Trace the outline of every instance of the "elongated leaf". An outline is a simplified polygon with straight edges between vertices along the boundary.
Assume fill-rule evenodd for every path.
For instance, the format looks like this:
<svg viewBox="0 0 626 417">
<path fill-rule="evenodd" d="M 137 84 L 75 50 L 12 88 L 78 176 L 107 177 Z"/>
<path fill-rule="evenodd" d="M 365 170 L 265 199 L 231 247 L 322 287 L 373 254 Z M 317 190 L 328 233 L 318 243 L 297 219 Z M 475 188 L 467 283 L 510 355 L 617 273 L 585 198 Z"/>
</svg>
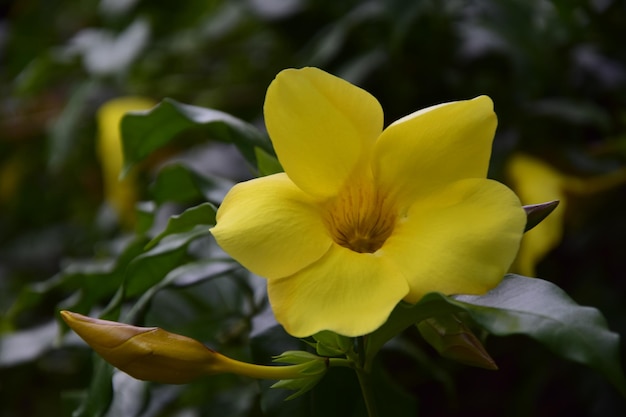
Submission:
<svg viewBox="0 0 626 417">
<path fill-rule="evenodd" d="M 463 309 L 443 294 L 437 293 L 428 293 L 417 303 L 412 305 L 402 302 L 394 309 L 387 321 L 379 328 L 371 334 L 367 336 L 365 349 L 366 353 L 366 361 L 371 362 L 376 354 L 381 348 L 388 341 L 410 326 L 432 317 L 443 316 L 463 311 Z"/>
<path fill-rule="evenodd" d="M 470 313 L 473 319 L 491 333 L 497 335 L 524 334 L 537 340 L 562 357 L 581 363 L 595 369 L 603 374 L 619 389 L 622 394 L 626 396 L 626 382 L 619 358 L 619 335 L 609 330 L 605 319 L 597 309 L 576 304 L 562 289 L 547 281 L 515 275 L 508 275 L 498 287 L 483 296 L 456 296 L 456 303 Z"/>
<path fill-rule="evenodd" d="M 56 291 L 63 291 L 73 295 L 63 303 L 63 308 L 70 308 L 75 311 L 85 313 L 96 303 L 111 297 L 122 283 L 125 269 L 132 260 L 141 253 L 143 246 L 147 243 L 143 237 L 129 241 L 121 242 L 122 249 L 119 253 L 113 254 L 116 258 L 81 260 L 75 260 L 67 264 L 62 271 L 46 281 L 35 283 L 24 287 L 20 292 L 16 300 L 9 310 L 0 319 L 1 327 L 11 328 L 14 320 L 22 313 L 42 302 L 47 295 Z"/>
<path fill-rule="evenodd" d="M 156 203 L 159 204 L 169 201 L 184 203 L 190 203 L 206 200 L 217 204 L 222 201 L 227 192 L 234 184 L 232 181 L 221 178 L 204 176 L 186 165 L 177 163 L 168 165 L 160 170 L 156 179 L 152 185 L 150 191 Z"/>
<path fill-rule="evenodd" d="M 534 278 L 529 278 L 511 274 L 506 276 L 499 286 L 482 296 L 470 296 L 466 295 L 450 297 L 437 293 L 426 294 L 417 304 L 410 306 L 403 303 L 396 308 L 386 323 L 368 337 L 366 349 L 367 360 L 371 360 L 385 342 L 413 323 L 418 323 L 427 318 L 459 312 L 466 312 L 479 325 L 491 333 L 500 336 L 522 334 L 537 340 L 559 355 L 570 360 L 584 364 L 600 372 L 612 382 L 622 394 L 626 396 L 626 381 L 621 367 L 618 350 L 619 335 L 610 331 L 604 318 L 597 309 L 578 305 L 562 290 L 552 283 Z"/>
<path fill-rule="evenodd" d="M 78 409 L 73 412 L 72 417 L 99 417 L 105 414 L 111 403 L 113 395 L 112 379 L 113 371 L 113 367 L 106 362 L 94 352 L 93 355 L 94 358 L 93 365 L 94 370 L 92 376 L 88 392 Z"/>
<path fill-rule="evenodd" d="M 128 114 L 122 119 L 121 126 L 123 147 L 125 158 L 125 172 L 154 151 L 169 143 L 181 133 L 193 128 L 199 128 L 206 132 L 208 139 L 232 143 L 236 145 L 247 160 L 256 168 L 257 164 L 254 148 L 258 147 L 270 153 L 274 153 L 266 135 L 253 126 L 229 114 L 215 110 L 185 104 L 166 98 L 151 110 L 147 111 Z"/>
<path fill-rule="evenodd" d="M 208 259 L 186 264 L 170 271 L 162 280 L 145 291 L 124 318 L 124 322 L 134 322 L 136 318 L 150 303 L 156 294 L 165 287 L 172 285 L 179 285 L 183 286 L 190 285 L 195 285 L 206 280 L 217 278 L 228 274 L 241 268 L 240 266 L 233 261 L 219 261 Z"/>
<path fill-rule="evenodd" d="M 124 281 L 125 294 L 130 297 L 138 295 L 146 291 L 151 287 L 161 281 L 170 271 L 184 263 L 184 261 L 187 256 L 187 247 L 190 242 L 196 239 L 209 234 L 209 226 L 200 224 L 184 232 L 171 234 L 162 238 L 156 246 L 136 258 L 129 264 Z"/>
<path fill-rule="evenodd" d="M 160 241 L 165 237 L 172 234 L 186 232 L 198 225 L 205 225 L 210 226 L 215 225 L 216 207 L 210 203 L 204 203 L 188 209 L 179 215 L 172 216 L 168 221 L 166 228 L 146 245 L 146 249 L 151 249 Z"/>
</svg>

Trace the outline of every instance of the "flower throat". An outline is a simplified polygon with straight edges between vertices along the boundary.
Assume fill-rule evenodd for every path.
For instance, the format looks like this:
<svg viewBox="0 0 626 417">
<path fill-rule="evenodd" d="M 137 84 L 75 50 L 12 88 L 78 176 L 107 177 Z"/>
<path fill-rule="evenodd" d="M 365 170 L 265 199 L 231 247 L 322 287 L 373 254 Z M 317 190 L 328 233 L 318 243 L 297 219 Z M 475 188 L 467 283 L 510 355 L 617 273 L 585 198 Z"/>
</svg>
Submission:
<svg viewBox="0 0 626 417">
<path fill-rule="evenodd" d="M 380 249 L 393 230 L 396 219 L 395 213 L 388 201 L 369 184 L 349 184 L 338 196 L 329 203 L 326 219 L 331 236 L 336 243 L 353 251 L 361 253 L 373 253 Z"/>
</svg>

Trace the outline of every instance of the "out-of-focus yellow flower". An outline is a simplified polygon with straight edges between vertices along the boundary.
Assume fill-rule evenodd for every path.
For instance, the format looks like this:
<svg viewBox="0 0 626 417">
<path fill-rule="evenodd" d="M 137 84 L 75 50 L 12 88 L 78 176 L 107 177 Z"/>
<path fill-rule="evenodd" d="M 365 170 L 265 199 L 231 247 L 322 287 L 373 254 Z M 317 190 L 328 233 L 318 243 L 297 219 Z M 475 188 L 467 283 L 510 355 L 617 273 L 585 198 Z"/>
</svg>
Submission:
<svg viewBox="0 0 626 417">
<path fill-rule="evenodd" d="M 607 175 L 586 179 L 577 178 L 564 175 L 542 161 L 524 154 L 515 154 L 509 162 L 507 169 L 507 175 L 511 182 L 511 186 L 515 190 L 523 204 L 536 204 L 554 200 L 560 200 L 559 206 L 545 219 L 541 223 L 525 234 L 522 240 L 519 252 L 513 266 L 514 271 L 526 276 L 535 276 L 537 263 L 561 242 L 563 233 L 565 213 L 569 204 L 569 200 L 572 195 L 584 195 L 608 189 L 626 181 L 626 173 L 625 169 Z"/>
<path fill-rule="evenodd" d="M 292 336 L 303 337 L 326 329 L 347 336 L 365 335 L 380 327 L 400 300 L 415 303 L 428 292 L 481 294 L 498 285 L 517 252 L 526 217 L 517 197 L 506 186 L 486 178 L 496 120 L 491 100 L 484 96 L 471 100 L 441 104 L 414 113 L 399 120 L 383 130 L 383 112 L 377 100 L 366 91 L 316 68 L 282 71 L 268 88 L 264 109 L 266 125 L 284 172 L 237 184 L 226 197 L 217 214 L 217 226 L 211 230 L 223 249 L 253 272 L 268 279 L 269 300 L 278 320 Z"/>
<path fill-rule="evenodd" d="M 516 154 L 511 159 L 508 165 L 508 176 L 514 189 L 524 204 L 535 204 L 559 199 L 559 206 L 537 226 L 525 233 L 513 269 L 523 275 L 528 276 L 535 276 L 535 268 L 538 262 L 561 241 L 563 230 L 563 218 L 565 209 L 568 204 L 564 188 L 565 177 L 548 165 L 537 159 L 521 154 Z"/>
<path fill-rule="evenodd" d="M 97 112 L 98 132 L 98 143 L 97 149 L 103 173 L 103 181 L 105 200 L 115 211 L 122 224 L 129 226 L 134 225 L 135 211 L 135 205 L 138 199 L 135 174 L 132 170 L 124 179 L 119 179 L 123 164 L 123 155 L 121 139 L 120 124 L 122 118 L 127 112 L 149 109 L 157 103 L 147 98 L 139 97 L 121 97 L 105 102 Z"/>
<path fill-rule="evenodd" d="M 24 160 L 19 155 L 15 154 L 10 157 L 10 158 L 0 165 L 0 206 L 14 197 L 18 190 L 24 174 Z"/>
<path fill-rule="evenodd" d="M 296 365 L 280 366 L 265 366 L 251 364 L 234 360 L 208 348 L 196 340 L 157 328 L 138 327 L 116 322 L 91 318 L 80 314 L 67 311 L 61 311 L 62 318 L 74 331 L 104 359 L 112 365 L 138 379 L 173 384 L 188 383 L 201 376 L 225 373 L 232 373 L 254 378 L 279 380 L 318 377 L 326 371 L 327 365 L 324 358 L 312 356 L 307 360 Z"/>
</svg>

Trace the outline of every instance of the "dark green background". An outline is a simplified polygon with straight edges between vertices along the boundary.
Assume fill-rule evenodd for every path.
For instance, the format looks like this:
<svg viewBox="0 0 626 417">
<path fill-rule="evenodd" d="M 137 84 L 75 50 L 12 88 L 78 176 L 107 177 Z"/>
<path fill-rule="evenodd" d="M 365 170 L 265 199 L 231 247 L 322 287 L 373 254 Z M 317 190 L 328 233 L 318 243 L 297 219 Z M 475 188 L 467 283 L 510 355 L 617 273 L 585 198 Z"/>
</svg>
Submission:
<svg viewBox="0 0 626 417">
<path fill-rule="evenodd" d="M 69 416 L 92 378 L 92 358 L 89 350 L 60 342 L 43 326 L 51 324 L 59 307 L 81 284 L 78 276 L 72 285 L 51 288 L 27 286 L 48 280 L 78 259 L 114 260 L 120 238 L 129 234 L 102 215 L 101 172 L 94 152 L 95 110 L 109 98 L 133 94 L 220 109 L 261 127 L 264 92 L 276 73 L 286 67 L 316 66 L 352 81 L 380 99 L 387 123 L 427 105 L 486 94 L 493 98 L 499 121 L 490 176 L 502 180 L 506 159 L 519 150 L 542 159 L 564 173 L 584 178 L 610 173 L 626 165 L 626 51 L 623 40 L 626 23 L 626 2 L 617 0 L 347 1 L 134 1 L 124 10 L 114 11 L 114 1 L 22 0 L 0 4 L 0 170 L 12 163 L 19 167 L 17 189 L 0 202 L 0 314 L 5 317 L 0 335 L 0 416 Z M 604 379 L 587 368 L 561 360 L 536 343 L 523 337 L 489 338 L 486 345 L 501 369 L 495 373 L 466 367 L 438 358 L 413 329 L 380 356 L 390 377 L 401 388 L 394 401 L 427 416 L 619 416 L 626 412 L 626 403 Z M 613 331 L 626 335 L 626 217 L 626 185 L 583 197 L 573 196 L 567 208 L 564 241 L 538 265 L 538 276 L 561 286 L 579 303 L 601 309 Z M 236 276 L 200 284 L 211 288 L 175 288 L 155 298 L 145 320 L 199 338 L 234 355 L 262 360 L 280 351 L 266 351 L 270 345 L 286 351 L 282 332 L 251 340 L 247 331 L 230 332 L 241 319 L 236 310 L 241 303 Z M 173 399 L 152 415 L 149 410 L 130 415 L 174 416 L 184 408 L 196 410 L 198 416 L 258 416 L 262 407 L 272 411 L 271 398 L 259 399 L 257 382 L 222 376 L 180 388 L 152 387 L 151 394 Z M 360 401 L 351 375 L 337 371 L 327 375 L 329 387 L 346 387 L 340 392 L 321 388 L 303 400 L 284 404 L 281 415 L 333 415 L 339 411 L 358 414 L 351 405 Z M 182 135 L 175 150 L 207 145 L 200 131 Z M 159 199 L 153 187 L 157 170 L 145 170 L 142 179 L 145 199 Z M 111 40 L 130 28 L 148 33 L 143 43 L 136 37 L 114 47 Z M 17 314 L 11 314 L 26 287 L 41 294 Z M 25 336 L 21 360 L 14 359 L 15 336 Z M 243 164 L 228 172 L 237 180 L 251 174 Z M 90 301 L 92 307 L 106 305 L 110 291 Z M 227 295 L 208 300 L 197 295 L 203 290 Z M 193 194 L 177 202 L 183 206 L 201 202 Z M 104 56 L 106 66 L 88 64 L 94 56 Z M 120 59 L 124 51 L 136 50 L 129 60 Z M 109 276 L 95 287 L 117 282 Z"/>
</svg>

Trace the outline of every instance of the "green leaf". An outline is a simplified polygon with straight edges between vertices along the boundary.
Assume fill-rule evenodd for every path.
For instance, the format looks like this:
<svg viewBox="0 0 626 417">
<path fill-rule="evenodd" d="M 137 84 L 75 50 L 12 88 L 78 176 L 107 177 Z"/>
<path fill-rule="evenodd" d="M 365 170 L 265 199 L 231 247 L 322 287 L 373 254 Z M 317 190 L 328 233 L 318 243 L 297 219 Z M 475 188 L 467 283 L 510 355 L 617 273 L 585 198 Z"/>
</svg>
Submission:
<svg viewBox="0 0 626 417">
<path fill-rule="evenodd" d="M 268 137 L 254 126 L 226 113 L 215 110 L 184 104 L 167 98 L 150 110 L 128 114 L 122 119 L 121 126 L 123 147 L 125 159 L 125 173 L 135 164 L 176 138 L 178 134 L 193 128 L 200 129 L 207 134 L 209 139 L 232 143 L 236 145 L 244 156 L 254 167 L 258 166 L 254 148 L 258 147 L 271 154 L 272 150 Z"/>
<path fill-rule="evenodd" d="M 550 214 L 554 211 L 559 204 L 558 200 L 537 204 L 523 206 L 527 216 L 527 221 L 524 232 L 529 231 L 541 222 Z"/>
<path fill-rule="evenodd" d="M 79 132 L 80 128 L 84 125 L 86 119 L 92 116 L 87 114 L 88 104 L 93 98 L 98 87 L 98 83 L 94 81 L 87 81 L 77 86 L 66 105 L 61 114 L 56 117 L 49 134 L 49 158 L 48 165 L 54 171 L 58 171 L 67 161 L 71 153 L 75 149 L 80 137 Z"/>
<path fill-rule="evenodd" d="M 223 261 L 212 259 L 203 259 L 195 262 L 191 262 L 176 268 L 171 271 L 160 281 L 145 291 L 129 311 L 124 316 L 124 322 L 135 322 L 140 315 L 149 307 L 156 294 L 168 287 L 182 287 L 193 286 L 196 291 L 199 286 L 207 281 L 226 276 L 232 281 L 236 282 L 233 278 L 233 273 L 242 269 L 237 263 L 231 260 Z M 211 296 L 203 296 L 203 301 L 210 305 L 216 304 Z M 178 311 L 176 317 L 176 322 L 184 321 L 183 315 Z M 207 306 L 202 305 L 205 314 L 211 314 L 210 310 Z M 226 302 L 227 297 L 221 295 L 217 298 L 223 303 Z M 202 328 L 202 332 L 207 332 L 207 324 L 204 320 Z M 163 323 L 160 327 L 169 327 L 169 323 Z M 194 316 L 199 318 L 198 314 L 194 312 Z M 238 290 L 237 295 L 243 292 Z M 204 336 L 198 335 L 198 339 Z M 211 290 L 216 293 L 215 288 Z M 199 307 L 194 305 L 195 308 Z"/>
<path fill-rule="evenodd" d="M 93 372 L 88 392 L 84 398 L 79 408 L 73 412 L 72 417 L 96 417 L 103 416 L 109 407 L 113 398 L 113 389 L 112 385 L 113 367 L 93 352 Z"/>
<path fill-rule="evenodd" d="M 161 281 L 170 271 L 184 263 L 187 256 L 187 247 L 190 242 L 196 239 L 210 234 L 208 225 L 199 224 L 184 232 L 178 233 L 170 234 L 162 238 L 156 246 L 134 259 L 129 265 L 127 269 L 124 283 L 125 295 L 131 297 L 136 296 L 144 292 Z"/>
<path fill-rule="evenodd" d="M 16 300 L 6 314 L 1 317 L 2 326 L 10 328 L 13 321 L 23 312 L 28 310 L 41 303 L 48 295 L 58 291 L 63 291 L 72 295 L 62 303 L 63 308 L 86 314 L 97 302 L 106 300 L 116 292 L 123 280 L 124 272 L 131 261 L 140 254 L 146 241 L 142 238 L 120 242 L 121 250 L 110 257 L 101 259 L 79 260 L 73 260 L 66 265 L 63 270 L 48 280 L 25 286 L 20 292 Z"/>
<path fill-rule="evenodd" d="M 135 229 L 136 233 L 140 235 L 144 235 L 147 233 L 154 223 L 154 219 L 156 211 L 156 204 L 152 201 L 143 201 L 145 202 L 140 202 L 135 205 L 136 219 L 136 224 Z"/>
<path fill-rule="evenodd" d="M 149 190 L 157 205 L 166 202 L 177 202 L 186 204 L 206 200 L 216 203 L 221 202 L 225 194 L 233 185 L 232 181 L 214 177 L 208 177 L 201 174 L 183 164 L 176 163 L 166 166 L 159 171 L 156 179 Z"/>
<path fill-rule="evenodd" d="M 156 245 L 166 236 L 178 233 L 188 232 L 198 225 L 202 225 L 211 226 L 215 225 L 216 207 L 210 203 L 204 203 L 188 209 L 179 215 L 172 216 L 168 221 L 166 228 L 146 245 L 146 251 L 152 248 Z"/>
<path fill-rule="evenodd" d="M 378 329 L 366 337 L 366 344 L 365 348 L 366 358 L 366 362 L 371 362 L 376 354 L 384 344 L 410 326 L 432 317 L 441 316 L 463 311 L 463 309 L 455 304 L 445 296 L 439 293 L 428 293 L 419 302 L 413 305 L 402 302 L 397 305 L 386 322 Z"/>
<path fill-rule="evenodd" d="M 479 296 L 457 296 L 454 304 L 466 310 L 476 322 L 492 334 L 499 335 L 524 334 L 537 340 L 562 357 L 588 366 L 600 372 L 612 382 L 622 394 L 626 396 L 626 380 L 620 364 L 619 351 L 619 335 L 609 330 L 605 319 L 597 309 L 576 304 L 562 289 L 547 281 L 515 275 L 507 275 L 500 285 L 485 295 Z"/>
<path fill-rule="evenodd" d="M 384 343 L 410 325 L 432 317 L 460 312 L 465 312 L 479 325 L 492 334 L 502 336 L 520 334 L 528 336 L 538 341 L 559 355 L 570 360 L 584 364 L 600 372 L 612 382 L 622 394 L 626 396 L 626 381 L 621 367 L 619 355 L 619 335 L 610 331 L 604 318 L 597 309 L 578 305 L 562 290 L 552 283 L 538 279 L 509 274 L 503 280 L 499 286 L 486 294 L 479 296 L 464 295 L 449 297 L 439 293 L 428 293 L 415 305 L 400 304 L 392 313 L 388 321 L 368 337 L 366 346 L 367 360 L 371 361 L 376 353 Z"/>
<path fill-rule="evenodd" d="M 262 149 L 257 147 L 255 150 L 255 154 L 257 161 L 259 173 L 260 176 L 265 176 L 277 173 L 284 172 L 283 168 L 277 158 Z"/>
</svg>

